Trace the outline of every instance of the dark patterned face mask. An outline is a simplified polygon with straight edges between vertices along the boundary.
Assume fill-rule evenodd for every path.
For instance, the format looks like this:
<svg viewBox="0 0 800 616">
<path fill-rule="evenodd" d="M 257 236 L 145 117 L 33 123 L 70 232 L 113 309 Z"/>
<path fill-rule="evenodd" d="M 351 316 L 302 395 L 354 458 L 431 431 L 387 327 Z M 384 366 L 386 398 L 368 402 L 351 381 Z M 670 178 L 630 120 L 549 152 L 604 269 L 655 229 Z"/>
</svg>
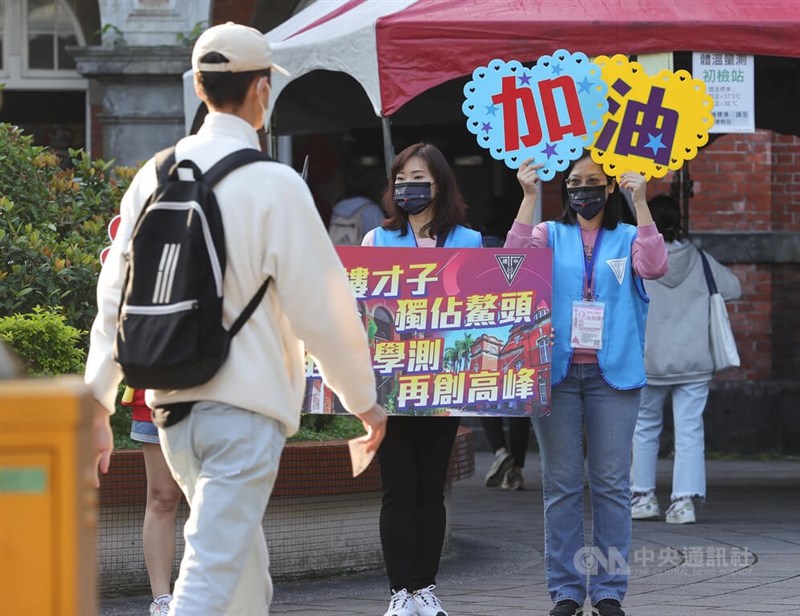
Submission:
<svg viewBox="0 0 800 616">
<path fill-rule="evenodd" d="M 401 182 L 394 185 L 394 202 L 397 207 L 412 215 L 420 213 L 428 207 L 432 200 L 432 186 L 431 182 Z"/>
<path fill-rule="evenodd" d="M 586 186 L 567 189 L 570 207 L 575 213 L 580 215 L 585 219 L 589 220 L 595 217 L 601 210 L 605 204 L 606 200 L 606 191 L 607 185 L 601 185 L 597 186 Z"/>
</svg>

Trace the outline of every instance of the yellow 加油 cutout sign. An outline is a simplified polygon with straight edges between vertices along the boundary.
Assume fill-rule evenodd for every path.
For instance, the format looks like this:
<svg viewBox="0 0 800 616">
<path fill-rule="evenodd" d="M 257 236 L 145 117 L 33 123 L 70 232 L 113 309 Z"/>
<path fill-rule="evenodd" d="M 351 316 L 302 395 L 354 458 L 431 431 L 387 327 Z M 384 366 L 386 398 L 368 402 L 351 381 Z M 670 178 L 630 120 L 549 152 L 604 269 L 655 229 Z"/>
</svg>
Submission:
<svg viewBox="0 0 800 616">
<path fill-rule="evenodd" d="M 708 143 L 708 132 L 714 123 L 712 112 L 713 98 L 705 91 L 705 84 L 683 69 L 676 72 L 664 70 L 650 77 L 639 63 L 629 61 L 625 55 L 616 55 L 611 58 L 600 56 L 594 61 L 602 69 L 602 77 L 608 86 L 608 110 L 603 119 L 603 127 L 591 148 L 592 159 L 603 167 L 608 176 L 617 177 L 627 171 L 639 172 L 647 178 L 664 176 L 670 170 L 678 170 L 684 162 L 695 158 L 698 148 Z"/>
</svg>

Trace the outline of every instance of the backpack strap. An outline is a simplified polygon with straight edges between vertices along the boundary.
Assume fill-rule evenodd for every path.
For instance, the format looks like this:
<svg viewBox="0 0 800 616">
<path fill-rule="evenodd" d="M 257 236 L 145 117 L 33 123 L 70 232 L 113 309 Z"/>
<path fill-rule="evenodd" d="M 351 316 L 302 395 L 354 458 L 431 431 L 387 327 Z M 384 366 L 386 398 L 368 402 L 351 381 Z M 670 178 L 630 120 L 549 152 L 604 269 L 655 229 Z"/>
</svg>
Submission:
<svg viewBox="0 0 800 616">
<path fill-rule="evenodd" d="M 172 168 L 176 161 L 175 156 L 175 146 L 171 146 L 155 154 L 156 173 L 159 186 L 163 186 L 168 180 L 171 168 Z"/>
<path fill-rule="evenodd" d="M 245 148 L 227 155 L 221 159 L 203 174 L 204 183 L 212 187 L 234 170 L 255 162 L 269 162 L 274 160 L 270 157 L 257 149 Z"/>
<path fill-rule="evenodd" d="M 717 289 L 715 281 L 709 264 L 706 256 L 703 250 L 698 248 L 699 253 L 702 261 L 703 266 L 704 274 L 709 292 L 710 295 L 713 295 L 717 293 Z"/>
<path fill-rule="evenodd" d="M 241 328 L 253 313 L 263 298 L 270 282 L 270 278 L 267 278 L 262 284 L 234 322 L 228 331 L 231 338 L 236 335 Z"/>
<path fill-rule="evenodd" d="M 234 170 L 255 162 L 269 162 L 275 160 L 262 152 L 251 148 L 244 148 L 226 156 L 212 166 L 203 176 L 204 182 L 212 187 Z M 229 330 L 229 334 L 231 338 L 236 335 L 253 313 L 265 295 L 271 278 L 267 278 L 262 284 L 234 322 Z"/>
<path fill-rule="evenodd" d="M 269 162 L 274 159 L 259 150 L 251 148 L 244 148 L 229 154 L 218 161 L 207 171 L 203 175 L 203 181 L 209 186 L 214 186 L 227 175 L 240 167 L 258 162 Z M 261 285 L 228 330 L 228 334 L 232 339 L 252 315 L 264 297 L 270 280 L 268 277 Z"/>
<path fill-rule="evenodd" d="M 451 230 L 444 234 L 437 234 L 436 241 L 436 247 L 444 247 L 445 244 L 452 230 Z"/>
</svg>

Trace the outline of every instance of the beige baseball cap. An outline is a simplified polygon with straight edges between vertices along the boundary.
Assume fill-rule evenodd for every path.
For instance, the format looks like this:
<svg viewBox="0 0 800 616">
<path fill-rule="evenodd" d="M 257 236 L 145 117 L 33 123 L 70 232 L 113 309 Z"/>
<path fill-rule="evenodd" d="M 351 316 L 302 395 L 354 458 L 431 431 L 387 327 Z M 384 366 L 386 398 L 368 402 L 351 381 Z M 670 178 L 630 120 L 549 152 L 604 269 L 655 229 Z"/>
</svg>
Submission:
<svg viewBox="0 0 800 616">
<path fill-rule="evenodd" d="M 286 76 L 290 76 L 287 70 L 272 62 L 272 52 L 271 47 L 263 34 L 254 28 L 230 22 L 206 29 L 200 36 L 194 46 L 192 56 L 192 67 L 194 72 L 229 72 L 234 73 L 273 69 Z M 210 63 L 200 61 L 205 55 L 213 52 L 219 53 L 226 58 L 228 62 Z"/>
</svg>

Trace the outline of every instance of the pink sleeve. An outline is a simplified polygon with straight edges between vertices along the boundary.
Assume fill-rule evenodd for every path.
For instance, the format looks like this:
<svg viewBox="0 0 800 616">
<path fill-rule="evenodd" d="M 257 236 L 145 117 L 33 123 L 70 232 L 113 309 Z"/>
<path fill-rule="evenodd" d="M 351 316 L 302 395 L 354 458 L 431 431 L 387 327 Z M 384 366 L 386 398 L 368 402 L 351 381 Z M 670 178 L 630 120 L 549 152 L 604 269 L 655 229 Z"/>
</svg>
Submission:
<svg viewBox="0 0 800 616">
<path fill-rule="evenodd" d="M 664 241 L 655 224 L 651 223 L 637 228 L 637 236 L 632 245 L 632 262 L 635 273 L 644 279 L 657 279 L 664 275 L 668 268 L 668 256 Z"/>
<path fill-rule="evenodd" d="M 535 226 L 529 225 L 515 220 L 507 235 L 504 248 L 543 248 L 547 247 L 548 235 L 548 230 L 547 223 L 540 223 Z"/>
</svg>

